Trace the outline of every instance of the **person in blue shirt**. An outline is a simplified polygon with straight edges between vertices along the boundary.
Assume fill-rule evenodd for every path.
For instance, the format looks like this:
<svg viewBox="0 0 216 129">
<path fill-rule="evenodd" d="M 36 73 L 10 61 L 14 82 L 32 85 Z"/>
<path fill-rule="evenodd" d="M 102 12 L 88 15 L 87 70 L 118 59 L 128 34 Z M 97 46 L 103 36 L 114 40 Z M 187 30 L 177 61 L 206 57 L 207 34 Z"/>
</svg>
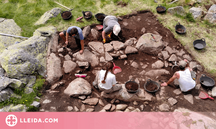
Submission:
<svg viewBox="0 0 216 129">
<path fill-rule="evenodd" d="M 82 50 L 78 51 L 81 53 L 79 54 L 82 54 L 84 50 L 84 37 L 82 33 L 82 29 L 76 26 L 72 26 L 68 28 L 66 32 L 65 29 L 63 32 L 59 33 L 59 36 L 65 41 L 66 47 L 68 44 L 68 38 L 69 36 L 73 36 L 75 38 L 77 46 Z"/>
</svg>

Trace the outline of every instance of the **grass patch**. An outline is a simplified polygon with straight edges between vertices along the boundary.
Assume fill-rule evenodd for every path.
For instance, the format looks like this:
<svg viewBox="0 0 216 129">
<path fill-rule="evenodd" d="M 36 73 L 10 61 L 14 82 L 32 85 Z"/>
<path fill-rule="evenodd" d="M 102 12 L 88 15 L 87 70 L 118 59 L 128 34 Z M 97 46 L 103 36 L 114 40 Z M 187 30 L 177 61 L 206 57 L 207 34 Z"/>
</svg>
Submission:
<svg viewBox="0 0 216 129">
<path fill-rule="evenodd" d="M 26 94 L 24 93 L 24 89 L 20 90 L 14 90 L 14 93 L 20 96 L 21 96 L 21 98 L 13 97 L 12 96 L 9 100 L 2 102 L 0 102 L 0 108 L 1 108 L 8 105 L 13 104 L 15 105 L 20 104 L 26 105 L 27 108 L 28 106 L 28 111 L 35 111 L 38 109 L 30 105 L 34 102 L 32 101 L 39 101 L 36 98 L 36 96 L 39 96 L 39 98 L 42 94 L 40 92 L 42 88 L 45 81 L 46 80 L 41 77 L 43 76 L 38 76 L 36 82 L 33 87 L 34 92 L 30 93 L 31 94 Z"/>
</svg>

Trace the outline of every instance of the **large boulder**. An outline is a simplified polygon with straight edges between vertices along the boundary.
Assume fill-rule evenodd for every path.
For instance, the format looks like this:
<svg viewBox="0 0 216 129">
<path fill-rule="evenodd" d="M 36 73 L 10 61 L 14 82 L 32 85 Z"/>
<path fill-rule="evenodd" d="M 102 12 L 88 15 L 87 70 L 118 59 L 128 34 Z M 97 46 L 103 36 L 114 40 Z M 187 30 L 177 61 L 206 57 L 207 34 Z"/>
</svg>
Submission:
<svg viewBox="0 0 216 129">
<path fill-rule="evenodd" d="M 91 84 L 90 86 L 89 82 L 82 78 L 76 78 L 76 79 L 72 81 L 64 91 L 65 94 L 70 96 L 74 96 L 87 95 L 91 94 Z"/>
<path fill-rule="evenodd" d="M 63 66 L 65 74 L 66 73 L 68 73 L 72 71 L 76 68 L 77 64 L 75 62 L 71 61 L 64 61 Z"/>
<path fill-rule="evenodd" d="M 86 26 L 83 30 L 82 32 L 84 37 L 85 39 L 91 31 L 91 27 L 90 26 Z"/>
<path fill-rule="evenodd" d="M 170 8 L 169 7 L 168 12 L 173 15 L 176 14 L 183 16 L 185 16 L 185 11 L 183 7 L 181 6 L 177 6 L 175 7 Z"/>
<path fill-rule="evenodd" d="M 114 50 L 118 50 L 117 51 L 121 49 L 125 48 L 125 47 L 124 43 L 123 43 L 119 41 L 113 41 L 110 43 L 114 45 L 113 46 Z"/>
<path fill-rule="evenodd" d="M 98 57 L 91 52 L 87 49 L 86 48 L 82 54 L 81 54 L 78 52 L 73 54 L 73 56 L 76 60 L 84 62 L 88 62 L 92 65 L 90 66 L 97 66 L 99 64 L 99 60 Z"/>
<path fill-rule="evenodd" d="M 102 42 L 89 42 L 88 44 L 90 48 L 94 51 L 98 52 L 100 54 L 104 54 L 104 46 Z"/>
<path fill-rule="evenodd" d="M 139 39 L 136 45 L 136 48 L 141 51 L 142 51 L 147 54 L 154 55 L 158 55 L 158 53 L 160 53 L 164 47 L 163 41 L 161 40 L 162 38 L 162 36 L 154 34 L 152 35 L 155 37 L 156 41 L 156 43 L 153 39 L 151 35 L 151 33 L 147 33 L 143 35 L 139 38 Z"/>
<path fill-rule="evenodd" d="M 137 49 L 131 46 L 127 46 L 125 50 L 125 54 L 129 54 L 136 53 L 139 51 Z"/>
<path fill-rule="evenodd" d="M 200 19 L 202 16 L 203 12 L 202 8 L 200 8 L 192 7 L 189 11 L 193 16 L 194 19 Z"/>
<path fill-rule="evenodd" d="M 52 52 L 48 58 L 47 65 L 47 76 L 46 80 L 51 84 L 54 84 L 56 80 L 60 79 L 60 78 L 63 74 L 62 70 L 61 69 L 61 61 L 59 57 L 58 57 L 53 53 Z"/>
<path fill-rule="evenodd" d="M 145 73 L 146 76 L 153 77 L 164 75 L 170 74 L 170 72 L 164 69 L 158 69 L 156 70 L 151 70 Z"/>
<path fill-rule="evenodd" d="M 40 28 L 35 31 L 33 37 L 30 38 L 18 44 L 15 44 L 10 46 L 6 49 L 3 52 L 0 56 L 1 64 L 3 68 L 6 72 L 8 77 L 12 78 L 16 78 L 18 79 L 27 76 L 37 73 L 38 73 L 43 76 L 47 75 L 46 74 L 46 63 L 47 51 L 47 47 L 53 37 L 52 33 L 53 34 L 56 34 L 57 31 L 55 27 L 42 27 L 44 28 Z M 46 35 L 43 34 L 46 33 Z"/>
<path fill-rule="evenodd" d="M 7 88 L 1 91 L 0 92 L 0 102 L 6 101 L 7 100 L 14 94 L 12 90 L 9 88 Z"/>
<path fill-rule="evenodd" d="M 216 22 L 216 12 L 215 14 L 216 10 L 216 4 L 212 5 L 209 9 L 208 12 L 204 18 L 206 20 L 207 20 L 211 23 L 215 24 Z"/>
<path fill-rule="evenodd" d="M 15 35 L 19 36 L 20 34 L 21 36 L 21 28 L 15 23 L 13 19 L 8 19 L 0 18 L 0 33 Z M 4 49 L 10 46 L 11 45 L 15 44 L 15 42 L 20 42 L 26 39 L 23 39 L 12 37 L 0 35 L 0 55 L 4 50 Z"/>
<path fill-rule="evenodd" d="M 15 105 L 15 107 L 12 103 L 11 105 L 5 107 L 1 109 L 0 108 L 0 112 L 26 112 L 27 108 L 25 105 L 21 104 Z"/>
<path fill-rule="evenodd" d="M 34 25 L 38 25 L 45 24 L 50 18 L 55 17 L 61 12 L 61 8 L 53 8 L 53 9 L 48 11 L 43 14 L 40 18 Z"/>
</svg>

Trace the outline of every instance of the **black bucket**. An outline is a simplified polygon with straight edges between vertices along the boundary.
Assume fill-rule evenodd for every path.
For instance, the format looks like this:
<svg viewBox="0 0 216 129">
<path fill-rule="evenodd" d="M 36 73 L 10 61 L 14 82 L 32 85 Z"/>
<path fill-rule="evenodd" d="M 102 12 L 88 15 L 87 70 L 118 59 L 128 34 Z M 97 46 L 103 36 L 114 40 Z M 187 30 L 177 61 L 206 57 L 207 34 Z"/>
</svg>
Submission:
<svg viewBox="0 0 216 129">
<path fill-rule="evenodd" d="M 139 89 L 140 85 L 134 81 L 127 81 L 125 84 L 125 88 L 126 88 L 128 93 L 136 93 Z M 134 84 L 138 86 L 136 90 L 134 90 L 128 89 L 126 85 L 132 85 L 130 84 Z"/>
<path fill-rule="evenodd" d="M 166 11 L 166 7 L 160 5 L 159 4 L 156 8 L 157 13 L 165 13 Z"/>
<path fill-rule="evenodd" d="M 150 93 L 154 93 L 158 91 L 160 89 L 160 85 L 156 82 L 151 80 L 152 79 L 148 79 L 144 85 L 144 89 L 148 92 Z M 149 85 L 151 85 L 152 84 L 157 86 L 157 89 L 152 90 L 152 91 L 147 89 L 146 87 Z"/>
<path fill-rule="evenodd" d="M 73 14 L 69 11 L 64 11 L 61 13 L 61 17 L 65 20 L 67 20 L 71 19 L 72 15 Z"/>
<path fill-rule="evenodd" d="M 97 13 L 95 16 L 95 17 L 99 22 L 103 22 L 103 21 L 106 16 L 105 14 L 101 13 Z"/>
<path fill-rule="evenodd" d="M 193 43 L 194 48 L 198 50 L 202 50 L 204 47 L 205 49 L 206 43 L 204 38 L 198 40 L 195 40 Z"/>
<path fill-rule="evenodd" d="M 175 26 L 175 29 L 176 33 L 181 34 L 185 34 L 186 32 L 186 28 L 182 25 L 179 23 Z"/>
<path fill-rule="evenodd" d="M 83 17 L 87 20 L 91 19 L 92 17 L 92 12 L 90 11 L 82 11 L 83 15 Z"/>
<path fill-rule="evenodd" d="M 202 74 L 200 78 L 200 82 L 201 86 L 208 88 L 211 88 L 215 86 L 215 81 L 211 78 L 203 74 Z"/>
</svg>

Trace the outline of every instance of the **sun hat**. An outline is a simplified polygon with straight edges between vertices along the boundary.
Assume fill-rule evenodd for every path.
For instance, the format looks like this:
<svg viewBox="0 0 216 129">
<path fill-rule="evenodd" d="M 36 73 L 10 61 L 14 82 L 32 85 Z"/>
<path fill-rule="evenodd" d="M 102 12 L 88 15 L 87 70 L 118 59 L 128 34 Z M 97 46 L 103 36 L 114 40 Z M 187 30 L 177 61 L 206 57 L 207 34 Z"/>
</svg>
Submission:
<svg viewBox="0 0 216 129">
<path fill-rule="evenodd" d="M 117 37 L 118 35 L 121 30 L 120 26 L 118 25 L 114 25 L 113 30 L 113 32 Z"/>
</svg>

